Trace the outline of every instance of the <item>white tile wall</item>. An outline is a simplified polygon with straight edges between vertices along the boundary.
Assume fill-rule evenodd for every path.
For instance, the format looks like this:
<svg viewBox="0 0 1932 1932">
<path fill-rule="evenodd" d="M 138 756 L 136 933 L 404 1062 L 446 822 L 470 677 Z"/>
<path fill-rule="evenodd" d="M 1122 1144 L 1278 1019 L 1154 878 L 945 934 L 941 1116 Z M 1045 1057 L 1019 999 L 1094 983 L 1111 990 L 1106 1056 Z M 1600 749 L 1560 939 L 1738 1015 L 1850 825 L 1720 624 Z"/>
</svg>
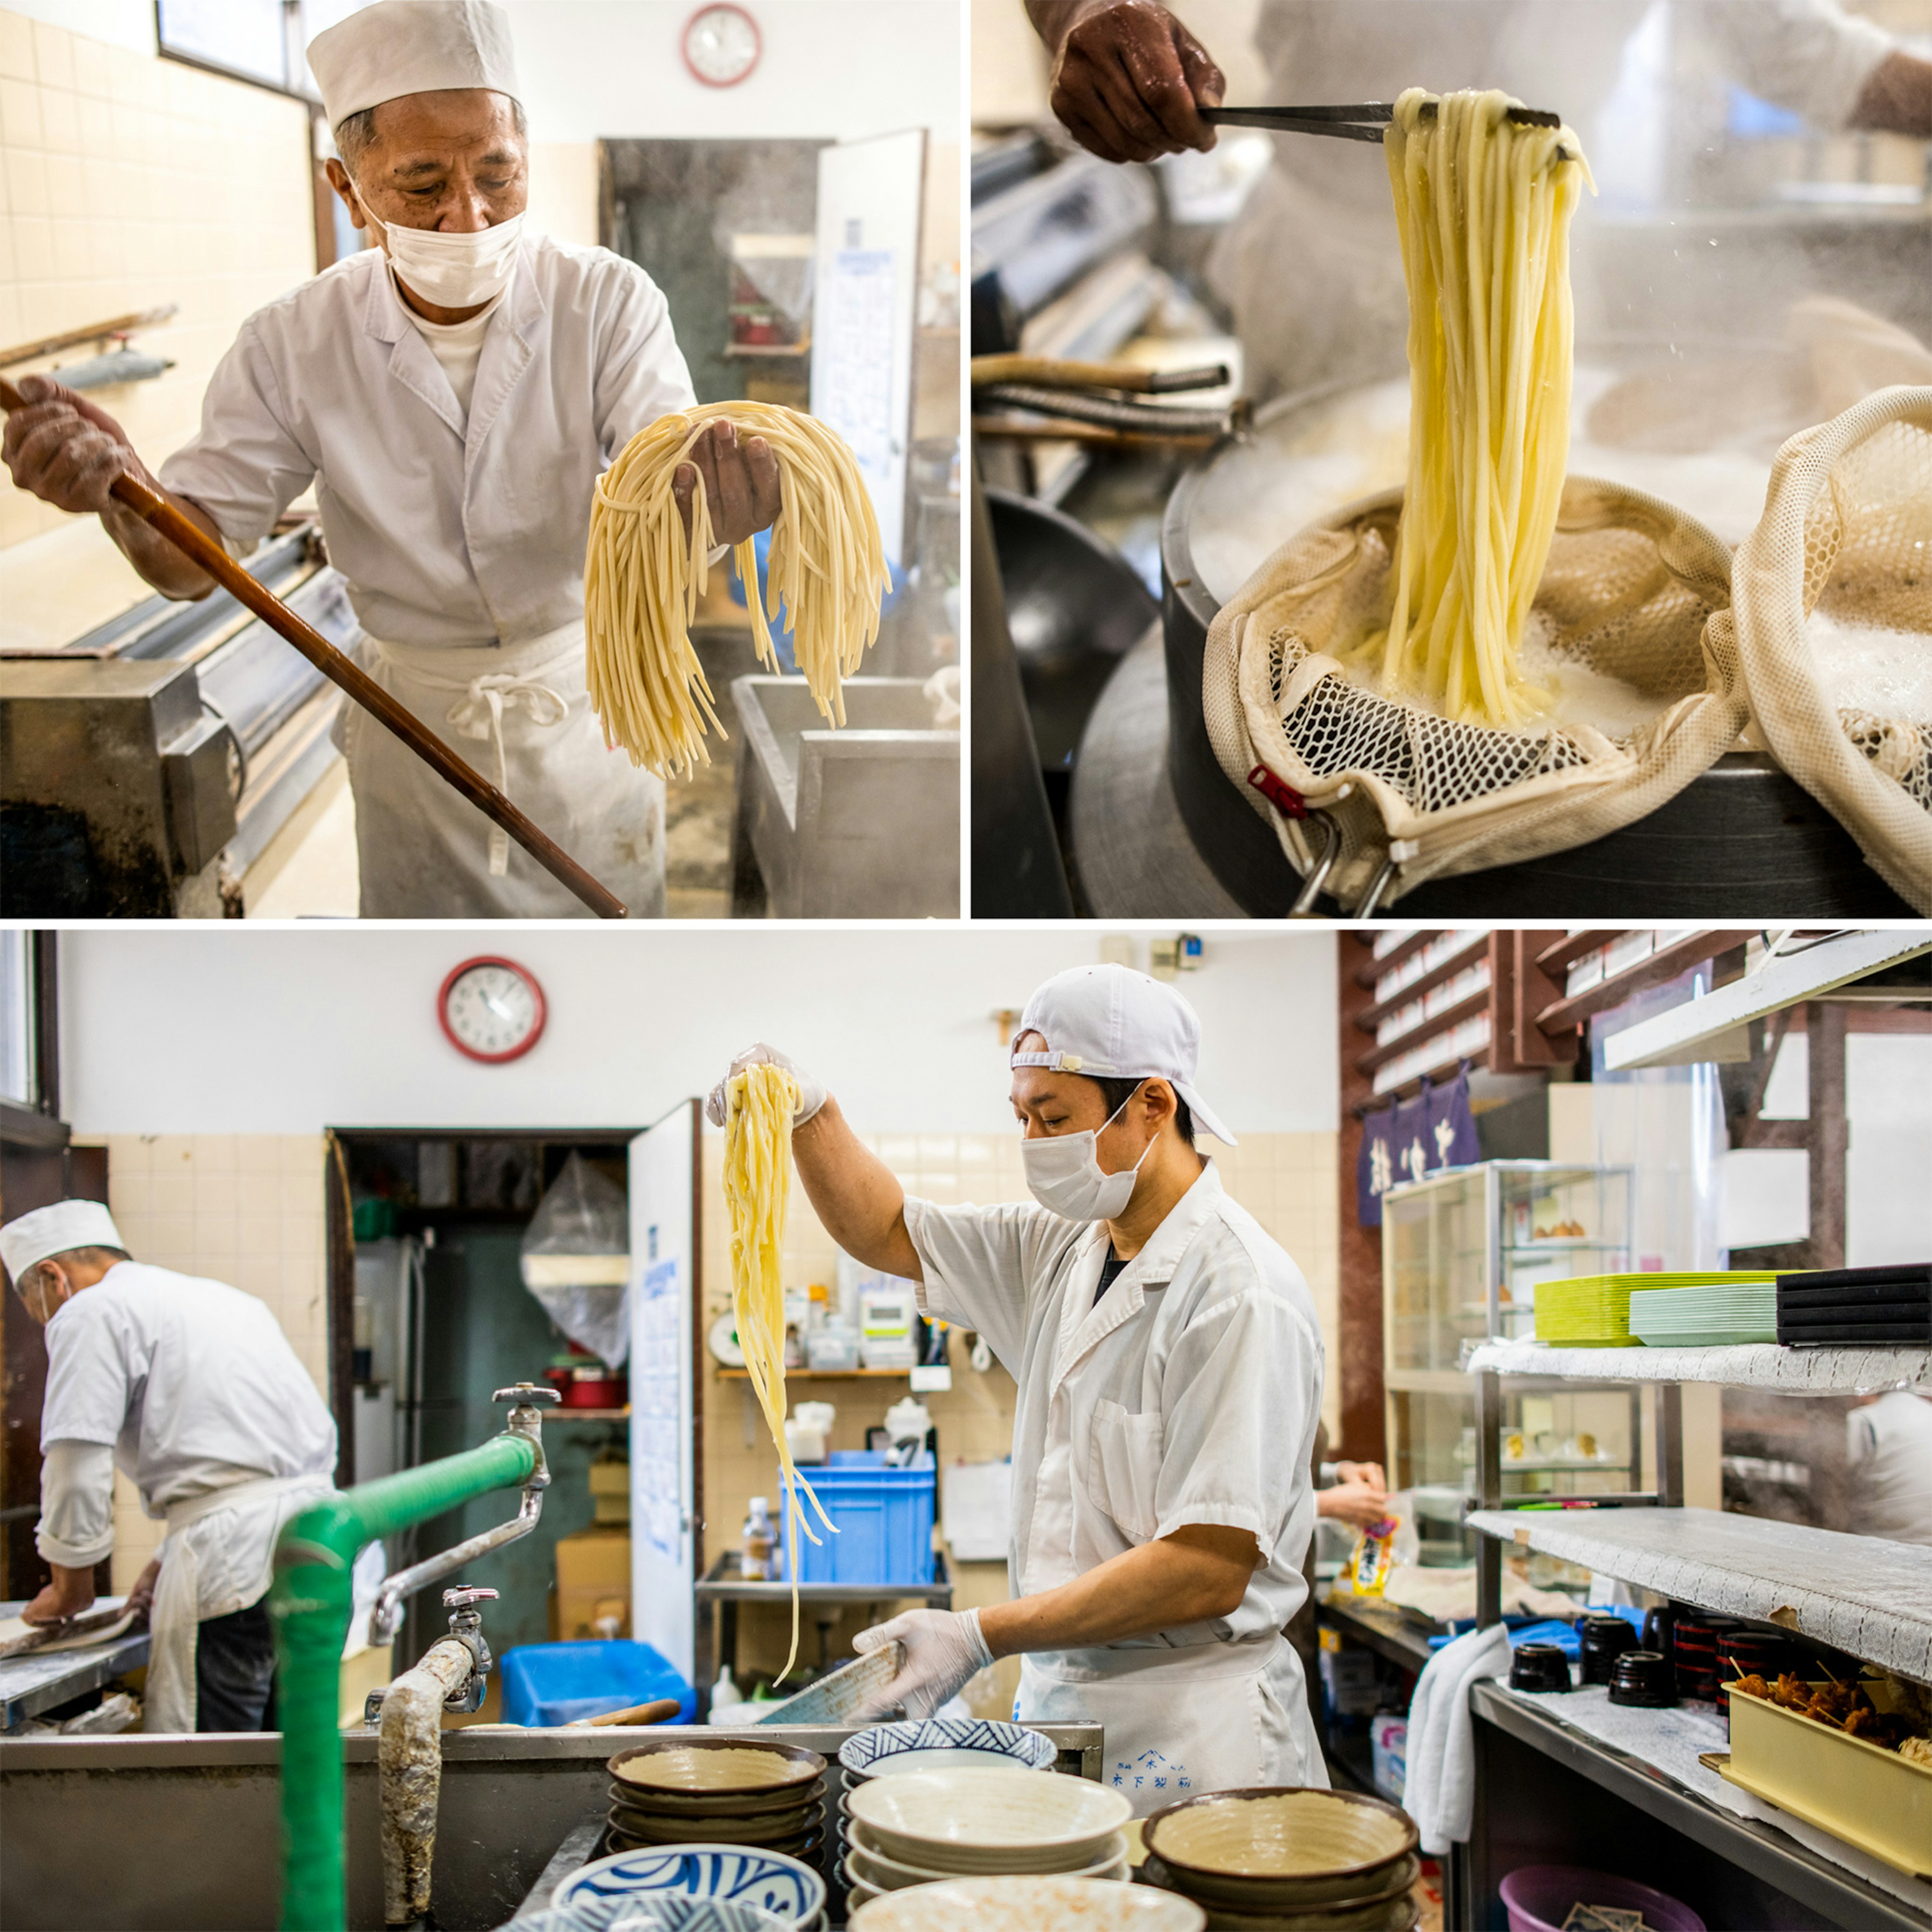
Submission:
<svg viewBox="0 0 1932 1932">
<path fill-rule="evenodd" d="M 174 62 L 147 57 L 0 9 L 0 345 L 10 346 L 171 301 L 180 307 L 172 322 L 137 338 L 136 347 L 174 361 L 177 366 L 155 380 L 97 390 L 92 398 L 123 424 L 154 467 L 192 433 L 206 379 L 246 315 L 314 272 L 314 209 L 307 110 L 298 102 Z M 0 478 L 0 550 L 68 520 Z M 87 346 L 64 353 L 70 362 L 94 352 Z M 45 368 L 44 359 L 9 374 Z"/>
</svg>

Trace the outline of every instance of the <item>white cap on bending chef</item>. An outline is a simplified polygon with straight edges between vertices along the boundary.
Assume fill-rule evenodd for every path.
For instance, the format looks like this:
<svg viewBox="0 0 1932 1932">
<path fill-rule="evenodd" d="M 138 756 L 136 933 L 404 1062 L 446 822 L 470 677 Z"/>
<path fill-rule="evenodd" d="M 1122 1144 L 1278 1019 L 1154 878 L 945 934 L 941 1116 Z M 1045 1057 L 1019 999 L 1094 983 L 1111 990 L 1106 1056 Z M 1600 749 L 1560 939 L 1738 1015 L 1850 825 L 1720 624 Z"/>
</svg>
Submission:
<svg viewBox="0 0 1932 1932">
<path fill-rule="evenodd" d="M 81 1248 L 98 1246 L 125 1250 L 125 1245 L 106 1206 L 95 1201 L 71 1198 L 34 1210 L 0 1228 L 0 1261 L 10 1280 L 17 1286 L 23 1274 L 40 1261 Z"/>
<path fill-rule="evenodd" d="M 1236 1141 L 1203 1102 L 1195 1084 L 1201 1027 L 1192 1005 L 1171 987 L 1124 966 L 1107 964 L 1073 968 L 1056 975 L 1037 988 L 1025 1005 L 1016 1037 L 1036 1032 L 1046 1041 L 1046 1051 L 1014 1051 L 1010 1063 L 1095 1077 L 1165 1080 L 1173 1087 L 1202 1130 L 1231 1147 Z"/>
<path fill-rule="evenodd" d="M 323 98 L 326 118 L 332 130 L 352 115 L 406 94 L 458 89 L 486 88 L 521 100 L 507 11 L 490 0 L 378 0 L 317 35 L 308 47 L 308 61 Z"/>
</svg>

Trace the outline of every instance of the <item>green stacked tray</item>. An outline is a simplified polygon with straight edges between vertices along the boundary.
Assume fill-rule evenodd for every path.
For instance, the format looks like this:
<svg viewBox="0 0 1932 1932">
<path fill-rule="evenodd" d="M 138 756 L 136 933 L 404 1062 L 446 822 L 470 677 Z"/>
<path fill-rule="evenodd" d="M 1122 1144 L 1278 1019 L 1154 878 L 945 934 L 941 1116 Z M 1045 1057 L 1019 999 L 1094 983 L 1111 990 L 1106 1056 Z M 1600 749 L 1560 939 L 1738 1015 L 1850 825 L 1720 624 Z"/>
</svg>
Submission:
<svg viewBox="0 0 1932 1932">
<path fill-rule="evenodd" d="M 1634 1335 L 1646 1346 L 1690 1347 L 1774 1342 L 1778 1341 L 1777 1287 L 1774 1278 L 1768 1281 L 1748 1280 L 1634 1292 L 1629 1298 L 1629 1324 Z"/>
<path fill-rule="evenodd" d="M 1606 1274 L 1538 1282 L 1534 1289 L 1535 1339 L 1558 1346 L 1605 1347 L 1640 1346 L 1643 1339 L 1632 1331 L 1630 1313 L 1632 1292 L 1644 1293 L 1657 1300 L 1656 1291 L 1722 1288 L 1744 1284 L 1768 1284 L 1772 1300 L 1772 1339 L 1774 1340 L 1775 1271 L 1692 1272 Z"/>
</svg>

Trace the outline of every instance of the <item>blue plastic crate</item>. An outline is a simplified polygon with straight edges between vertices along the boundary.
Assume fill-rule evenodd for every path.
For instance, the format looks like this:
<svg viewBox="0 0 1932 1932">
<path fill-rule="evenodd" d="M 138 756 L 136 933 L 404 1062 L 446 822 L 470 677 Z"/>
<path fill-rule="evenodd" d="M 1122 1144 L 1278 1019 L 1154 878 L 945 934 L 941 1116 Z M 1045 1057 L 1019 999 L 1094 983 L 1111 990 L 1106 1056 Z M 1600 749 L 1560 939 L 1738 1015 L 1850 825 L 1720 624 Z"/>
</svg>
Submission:
<svg viewBox="0 0 1932 1932">
<path fill-rule="evenodd" d="M 820 1540 L 802 1540 L 798 1580 L 801 1583 L 923 1586 L 932 1581 L 936 1472 L 931 1452 L 922 1450 L 909 1468 L 886 1468 L 884 1451 L 834 1451 L 826 1464 L 802 1471 L 838 1533 L 827 1534 L 808 1500 L 800 1496 L 800 1506 Z M 793 1532 L 789 1521 L 784 1526 L 784 1559 L 790 1562 Z"/>
<path fill-rule="evenodd" d="M 528 1726 L 554 1727 L 653 1700 L 674 1697 L 679 1700 L 678 1724 L 692 1724 L 697 1717 L 695 1692 L 677 1670 L 651 1646 L 639 1642 L 619 1639 L 518 1646 L 504 1653 L 500 1660 L 504 1721 Z"/>
</svg>

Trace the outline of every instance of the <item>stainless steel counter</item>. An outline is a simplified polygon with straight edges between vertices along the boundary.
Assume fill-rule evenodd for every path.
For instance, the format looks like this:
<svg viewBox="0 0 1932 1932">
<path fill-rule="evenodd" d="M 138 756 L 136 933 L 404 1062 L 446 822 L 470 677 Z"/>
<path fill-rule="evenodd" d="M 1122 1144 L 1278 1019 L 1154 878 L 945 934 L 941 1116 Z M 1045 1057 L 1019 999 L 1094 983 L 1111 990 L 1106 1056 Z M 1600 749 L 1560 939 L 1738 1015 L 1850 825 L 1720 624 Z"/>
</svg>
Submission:
<svg viewBox="0 0 1932 1932">
<path fill-rule="evenodd" d="M 149 1638 L 144 1630 L 111 1642 L 49 1654 L 34 1654 L 0 1660 L 0 1732 L 14 1732 L 31 1718 L 107 1684 L 125 1672 L 146 1666 L 148 1656 Z M 24 1600 L 0 1603 L 0 1619 L 18 1616 L 25 1604 Z M 101 1599 L 98 1608 L 115 1608 L 120 1599 Z"/>
<path fill-rule="evenodd" d="M 151 1932 L 258 1932 L 280 1918 L 280 1738 L 277 1734 L 0 1740 L 0 1922 L 11 1932 L 118 1932 L 136 1924 Z M 571 1833 L 605 1808 L 608 1758 L 646 1734 L 636 1730 L 533 1730 L 478 1726 L 446 1731 L 431 1914 L 443 1932 L 501 1927 L 514 1916 Z M 381 1928 L 382 1916 L 375 1734 L 345 1737 L 348 1918 L 351 1928 Z M 833 1761 L 825 1802 L 834 1807 L 843 1787 L 836 1752 L 856 1727 L 764 1726 L 752 1728 L 654 1726 L 652 1740 L 680 1735 L 806 1744 Z M 1060 1745 L 1059 1769 L 1097 1778 L 1101 1768 L 1100 1726 L 1039 1726 Z M 87 1846 L 111 1847 L 111 1856 L 76 1856 Z"/>
</svg>

